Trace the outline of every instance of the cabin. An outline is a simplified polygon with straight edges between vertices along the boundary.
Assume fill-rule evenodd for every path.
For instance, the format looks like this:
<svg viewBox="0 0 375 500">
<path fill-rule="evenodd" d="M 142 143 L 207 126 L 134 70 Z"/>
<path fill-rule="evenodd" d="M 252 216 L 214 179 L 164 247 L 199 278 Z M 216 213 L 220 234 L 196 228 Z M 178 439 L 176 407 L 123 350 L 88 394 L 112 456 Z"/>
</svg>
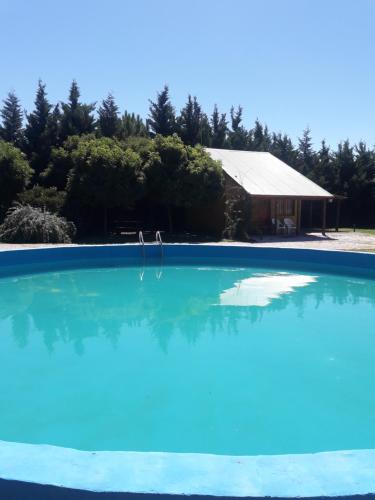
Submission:
<svg viewBox="0 0 375 500">
<path fill-rule="evenodd" d="M 248 225 L 250 233 L 257 234 L 283 234 L 300 233 L 301 229 L 302 211 L 303 205 L 308 203 L 307 209 L 312 211 L 313 204 L 320 204 L 320 228 L 324 235 L 326 228 L 327 204 L 335 200 L 337 205 L 335 225 L 337 229 L 339 222 L 340 199 L 327 191 L 294 169 L 268 152 L 259 152 L 205 148 L 213 159 L 221 162 L 225 177 L 225 188 L 223 198 L 208 206 L 193 209 L 189 212 L 188 219 L 190 227 L 203 232 L 210 231 L 219 234 L 223 231 L 225 223 L 225 209 L 227 200 L 241 197 L 247 200 Z"/>
</svg>

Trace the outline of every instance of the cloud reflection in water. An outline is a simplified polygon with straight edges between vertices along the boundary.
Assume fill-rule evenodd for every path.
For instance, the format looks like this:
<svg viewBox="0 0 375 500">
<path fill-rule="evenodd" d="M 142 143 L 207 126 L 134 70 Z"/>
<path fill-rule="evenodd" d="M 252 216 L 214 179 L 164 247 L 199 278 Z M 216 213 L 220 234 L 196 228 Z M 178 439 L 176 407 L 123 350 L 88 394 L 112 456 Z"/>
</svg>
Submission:
<svg viewBox="0 0 375 500">
<path fill-rule="evenodd" d="M 254 276 L 237 281 L 235 286 L 225 290 L 220 295 L 220 300 L 219 305 L 224 306 L 234 306 L 247 307 L 252 306 L 265 307 L 270 304 L 273 299 L 276 299 L 287 293 L 293 292 L 295 288 L 304 287 L 316 281 L 317 277 L 305 275 L 284 273 L 278 273 L 276 274 L 265 274 Z"/>
</svg>

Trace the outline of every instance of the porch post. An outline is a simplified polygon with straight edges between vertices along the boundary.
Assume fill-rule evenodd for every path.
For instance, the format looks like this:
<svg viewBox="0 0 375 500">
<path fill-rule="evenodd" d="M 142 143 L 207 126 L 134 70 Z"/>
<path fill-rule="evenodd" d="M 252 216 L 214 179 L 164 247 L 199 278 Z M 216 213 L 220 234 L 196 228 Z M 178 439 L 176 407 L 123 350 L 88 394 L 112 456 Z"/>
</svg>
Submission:
<svg viewBox="0 0 375 500">
<path fill-rule="evenodd" d="M 336 198 L 336 224 L 335 229 L 337 233 L 339 229 L 340 215 L 341 203 L 341 199 Z"/>
<path fill-rule="evenodd" d="M 299 234 L 300 234 L 301 228 L 301 212 L 302 200 L 296 200 L 296 219 L 297 217 L 296 224 L 296 233 Z"/>
<path fill-rule="evenodd" d="M 326 217 L 327 201 L 325 198 L 322 202 L 322 233 L 324 237 L 326 234 Z"/>
</svg>

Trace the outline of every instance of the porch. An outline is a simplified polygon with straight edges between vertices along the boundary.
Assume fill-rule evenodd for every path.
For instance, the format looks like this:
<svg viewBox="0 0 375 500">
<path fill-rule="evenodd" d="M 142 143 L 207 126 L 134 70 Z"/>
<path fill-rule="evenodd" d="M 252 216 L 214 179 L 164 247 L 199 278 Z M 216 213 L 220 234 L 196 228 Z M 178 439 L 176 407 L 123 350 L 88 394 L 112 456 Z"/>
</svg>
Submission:
<svg viewBox="0 0 375 500">
<path fill-rule="evenodd" d="M 319 229 L 324 236 L 327 229 L 327 221 L 329 220 L 331 229 L 333 227 L 337 232 L 339 229 L 341 204 L 343 197 L 334 196 L 331 198 L 311 198 L 256 196 L 249 195 L 250 199 L 250 231 L 259 234 L 268 234 L 289 236 L 301 234 L 301 231 L 305 232 Z"/>
</svg>

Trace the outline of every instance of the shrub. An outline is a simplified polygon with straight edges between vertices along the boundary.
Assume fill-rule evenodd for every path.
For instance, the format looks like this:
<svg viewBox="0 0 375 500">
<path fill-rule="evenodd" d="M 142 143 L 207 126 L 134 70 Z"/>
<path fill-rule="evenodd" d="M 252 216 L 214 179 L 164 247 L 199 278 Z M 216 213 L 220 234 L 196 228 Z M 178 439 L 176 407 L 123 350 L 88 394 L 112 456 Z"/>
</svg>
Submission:
<svg viewBox="0 0 375 500">
<path fill-rule="evenodd" d="M 75 226 L 64 218 L 60 217 L 45 210 L 25 205 L 16 204 L 8 210 L 6 217 L 3 223 L 0 227 L 0 240 L 4 242 L 15 243 L 70 243 L 75 233 Z"/>
<path fill-rule="evenodd" d="M 248 196 L 239 190 L 232 190 L 232 192 L 228 192 L 225 204 L 225 211 L 224 213 L 225 221 L 223 233 L 222 237 L 232 240 L 249 241 L 249 223 L 251 207 Z"/>
<path fill-rule="evenodd" d="M 12 144 L 0 140 L 0 209 L 4 210 L 4 213 L 14 200 L 19 192 L 23 191 L 31 179 L 33 172 L 21 151 Z"/>
<path fill-rule="evenodd" d="M 51 155 L 51 160 L 47 167 L 40 175 L 40 179 L 43 185 L 56 187 L 60 190 L 65 190 L 70 170 L 74 167 L 72 153 L 78 148 L 81 143 L 91 141 L 95 139 L 95 137 L 92 133 L 84 136 L 69 136 L 64 142 L 62 147 L 56 148 L 52 148 Z"/>
<path fill-rule="evenodd" d="M 173 232 L 172 207 L 189 207 L 207 203 L 220 197 L 223 191 L 223 175 L 220 163 L 213 160 L 203 148 L 199 146 L 193 147 L 184 145 L 180 138 L 175 134 L 167 137 L 157 135 L 154 140 L 154 147 L 155 151 L 150 154 L 145 168 L 148 186 L 151 197 L 167 207 L 169 230 Z"/>
<path fill-rule="evenodd" d="M 22 205 L 29 205 L 36 208 L 41 208 L 53 213 L 60 213 L 65 201 L 66 195 L 65 191 L 58 191 L 56 187 L 51 187 L 47 188 L 37 185 L 19 194 L 18 198 Z"/>
<path fill-rule="evenodd" d="M 130 149 L 124 150 L 120 142 L 109 138 L 101 138 L 99 139 L 87 139 L 80 141 L 78 148 L 72 152 L 72 157 L 74 168 L 70 171 L 67 186 L 67 205 L 71 207 L 76 203 L 83 207 L 91 207 L 101 209 L 103 216 L 103 225 L 104 233 L 107 233 L 108 208 L 128 208 L 143 195 L 145 177 L 143 171 L 143 164 L 139 154 Z"/>
</svg>

